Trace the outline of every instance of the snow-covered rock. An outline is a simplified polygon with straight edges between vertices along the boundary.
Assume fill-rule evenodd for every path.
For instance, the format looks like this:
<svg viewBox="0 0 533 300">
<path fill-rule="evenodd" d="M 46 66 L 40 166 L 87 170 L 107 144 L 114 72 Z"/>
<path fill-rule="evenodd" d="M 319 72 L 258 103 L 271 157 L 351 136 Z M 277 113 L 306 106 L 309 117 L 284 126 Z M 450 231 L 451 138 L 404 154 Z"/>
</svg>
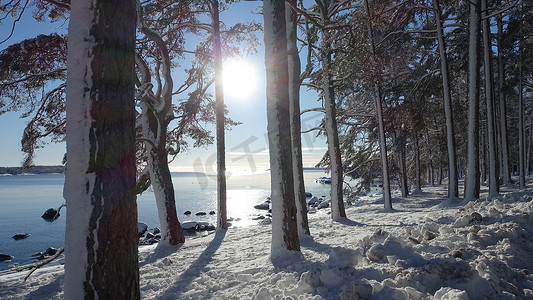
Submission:
<svg viewBox="0 0 533 300">
<path fill-rule="evenodd" d="M 145 234 L 148 228 L 148 225 L 146 223 L 142 222 L 138 222 L 137 224 L 138 232 L 138 236 L 139 238 Z"/>
</svg>

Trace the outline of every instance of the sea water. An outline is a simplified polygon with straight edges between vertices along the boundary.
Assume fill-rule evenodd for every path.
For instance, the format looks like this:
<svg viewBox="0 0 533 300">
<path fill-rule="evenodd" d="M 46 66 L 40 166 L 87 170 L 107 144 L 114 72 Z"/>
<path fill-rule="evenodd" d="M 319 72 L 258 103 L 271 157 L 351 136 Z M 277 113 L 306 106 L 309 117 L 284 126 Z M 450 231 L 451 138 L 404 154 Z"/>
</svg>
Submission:
<svg viewBox="0 0 533 300">
<path fill-rule="evenodd" d="M 49 208 L 58 208 L 64 201 L 62 196 L 64 180 L 64 174 L 40 174 L 32 175 L 0 176 L 0 253 L 10 255 L 15 257 L 10 263 L 0 262 L 0 270 L 6 270 L 10 264 L 17 263 L 21 265 L 33 262 L 31 255 L 40 252 L 45 252 L 48 247 L 60 248 L 64 243 L 66 207 L 61 209 L 61 216 L 53 222 L 47 222 L 40 217 Z M 200 173 L 172 172 L 178 217 L 181 222 L 192 221 L 205 221 L 216 224 L 216 216 L 208 213 L 216 210 L 216 177 Z M 232 226 L 254 226 L 258 222 L 252 220 L 253 216 L 267 213 L 253 208 L 256 205 L 264 202 L 270 194 L 270 172 L 256 172 L 254 173 L 228 173 L 227 180 L 227 203 L 228 217 L 235 219 Z M 159 220 L 153 191 L 149 189 L 137 197 L 138 211 L 138 221 L 148 224 L 149 230 L 159 226 Z M 326 175 L 322 169 L 305 169 L 304 174 L 306 190 L 319 197 L 329 197 L 330 186 L 322 184 L 315 183 L 314 179 Z M 22 240 L 14 240 L 12 236 L 19 233 L 28 233 L 32 236 Z M 206 216 L 195 216 L 199 212 L 205 212 Z M 192 212 L 190 216 L 183 215 L 186 210 Z"/>
</svg>

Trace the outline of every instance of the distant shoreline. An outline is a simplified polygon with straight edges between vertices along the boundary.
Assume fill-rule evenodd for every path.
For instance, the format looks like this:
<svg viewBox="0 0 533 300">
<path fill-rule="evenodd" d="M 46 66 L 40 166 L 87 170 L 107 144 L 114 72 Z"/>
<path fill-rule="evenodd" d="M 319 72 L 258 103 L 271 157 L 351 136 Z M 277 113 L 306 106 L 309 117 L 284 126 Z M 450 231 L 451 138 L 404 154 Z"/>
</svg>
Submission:
<svg viewBox="0 0 533 300">
<path fill-rule="evenodd" d="M 12 175 L 33 174 L 41 174 L 64 173 L 65 167 L 66 166 L 59 165 L 57 166 L 35 166 L 31 168 L 15 167 L 0 167 L 0 175 Z"/>
<path fill-rule="evenodd" d="M 61 165 L 55 166 L 35 166 L 31 168 L 15 167 L 0 167 L 0 175 L 12 175 L 35 174 L 63 174 L 65 170 L 65 166 Z M 304 167 L 303 170 L 306 171 L 325 171 L 325 168 Z M 199 172 L 179 172 L 174 171 L 173 173 L 182 173 L 199 174 L 203 174 L 209 176 L 216 176 L 216 174 L 207 174 Z"/>
</svg>

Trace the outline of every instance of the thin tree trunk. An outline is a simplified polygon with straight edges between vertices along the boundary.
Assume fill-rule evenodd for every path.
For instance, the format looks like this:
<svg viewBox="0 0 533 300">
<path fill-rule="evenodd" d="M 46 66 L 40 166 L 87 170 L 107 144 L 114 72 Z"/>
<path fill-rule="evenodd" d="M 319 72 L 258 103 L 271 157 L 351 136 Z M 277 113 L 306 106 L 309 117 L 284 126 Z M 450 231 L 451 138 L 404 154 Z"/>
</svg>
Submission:
<svg viewBox="0 0 533 300">
<path fill-rule="evenodd" d="M 484 58 L 485 82 L 485 98 L 486 102 L 487 126 L 488 157 L 489 173 L 489 196 L 494 197 L 499 194 L 499 177 L 497 164 L 498 160 L 496 145 L 496 130 L 494 106 L 494 101 L 493 97 L 494 93 L 493 84 L 492 55 L 491 47 L 492 48 L 491 38 L 490 21 L 487 9 L 488 9 L 487 0 L 482 0 L 481 3 L 482 17 Z"/>
<path fill-rule="evenodd" d="M 300 104 L 300 88 L 301 82 L 300 78 L 301 68 L 297 45 L 297 13 L 286 3 L 286 13 L 288 56 L 289 91 L 290 107 L 290 115 L 293 165 L 293 169 L 295 193 L 297 213 L 298 233 L 300 238 L 310 234 L 308 219 L 304 180 L 301 135 Z M 295 7 L 297 5 L 296 0 L 290 0 Z"/>
<path fill-rule="evenodd" d="M 136 6 L 135 1 L 99 0 L 84 1 L 80 0 L 71 2 L 67 64 L 68 68 L 66 106 L 67 136 L 67 166 L 65 180 L 64 195 L 68 209 L 65 234 L 65 257 L 64 298 L 69 299 L 140 299 L 138 260 L 137 208 L 135 194 L 136 175 L 135 156 L 134 62 Z"/>
<path fill-rule="evenodd" d="M 388 161 L 387 154 L 386 138 L 384 126 L 383 113 L 383 107 L 381 91 L 380 85 L 374 84 L 376 116 L 378 123 L 379 139 L 382 170 L 383 194 L 384 206 L 385 210 L 392 210 L 392 201 L 390 187 L 390 182 Z M 368 0 L 363 0 L 368 18 L 368 36 L 371 55 L 375 55 L 374 36 L 373 37 L 372 19 L 368 2 Z M 377 74 L 375 75 L 378 77 L 381 75 Z"/>
<path fill-rule="evenodd" d="M 225 117 L 223 85 L 222 74 L 223 72 L 221 46 L 219 19 L 219 4 L 218 0 L 212 0 L 212 11 L 213 43 L 213 52 L 215 67 L 215 104 L 216 126 L 217 156 L 217 229 L 228 229 L 227 216 L 227 201 L 226 180 L 225 149 Z"/>
<path fill-rule="evenodd" d="M 525 189 L 525 143 L 524 120 L 524 112 L 523 89 L 523 48 L 522 41 L 520 41 L 519 48 L 519 82 L 518 87 L 519 89 L 518 116 L 519 148 L 519 185 L 520 189 Z M 523 37 L 522 31 L 523 25 L 523 15 L 521 15 L 519 34 L 520 37 Z M 523 10 L 523 5 L 521 2 L 521 10 Z M 523 14 L 523 12 L 520 13 Z"/>
<path fill-rule="evenodd" d="M 498 82 L 499 90 L 498 92 L 499 96 L 500 118 L 501 146 L 502 156 L 502 162 L 503 184 L 511 184 L 511 179 L 509 163 L 509 154 L 508 136 L 506 99 L 505 98 L 504 88 L 505 84 L 505 70 L 503 58 L 503 45 L 502 47 L 503 23 L 500 15 L 497 19 L 498 37 L 497 41 L 498 47 Z"/>
<path fill-rule="evenodd" d="M 326 127 L 326 131 L 328 146 L 328 152 L 330 160 L 331 180 L 331 202 L 332 218 L 337 221 L 346 217 L 343 198 L 343 167 L 341 157 L 336 116 L 336 103 L 332 76 L 330 72 L 331 64 L 331 52 L 329 36 L 327 31 L 322 31 L 321 57 L 322 63 L 322 70 L 324 73 L 323 91 L 325 111 Z"/>
<path fill-rule="evenodd" d="M 291 135 L 289 105 L 287 45 L 285 15 L 285 2 L 281 0 L 264 0 L 263 5 L 265 49 L 266 80 L 267 84 L 266 94 L 267 98 L 267 113 L 271 176 L 272 224 L 271 260 L 276 261 L 285 258 L 289 251 L 300 251 L 300 245 L 298 237 L 297 218 L 294 190 L 294 179 L 292 169 Z"/>
<path fill-rule="evenodd" d="M 415 186 L 414 188 L 415 192 L 421 192 L 421 178 L 420 159 L 420 155 L 419 142 L 418 133 L 414 132 L 413 134 L 414 150 L 415 170 L 415 177 L 414 182 Z"/>
<path fill-rule="evenodd" d="M 481 16 L 480 11 L 480 0 L 472 0 L 470 4 L 469 45 L 469 70 L 468 111 L 468 126 L 467 131 L 468 135 L 467 152 L 467 172 L 465 182 L 465 190 L 464 197 L 468 200 L 474 200 L 479 198 L 480 188 L 479 153 L 479 100 L 480 96 L 479 85 L 479 69 L 480 23 Z"/>
<path fill-rule="evenodd" d="M 456 157 L 455 134 L 453 118 L 452 101 L 447 58 L 443 27 L 439 0 L 433 0 L 433 5 L 436 10 L 435 13 L 437 28 L 437 34 L 439 51 L 441 66 L 441 72 L 443 84 L 443 95 L 445 112 L 448 160 L 448 199 L 459 198 L 458 179 L 458 175 Z"/>
<path fill-rule="evenodd" d="M 529 131 L 528 139 L 526 161 L 526 170 L 527 170 L 526 174 L 529 175 L 531 171 L 531 147 L 533 143 L 533 132 L 531 131 L 533 128 L 533 118 L 530 117 L 529 122 L 529 128 L 528 133 Z"/>
</svg>

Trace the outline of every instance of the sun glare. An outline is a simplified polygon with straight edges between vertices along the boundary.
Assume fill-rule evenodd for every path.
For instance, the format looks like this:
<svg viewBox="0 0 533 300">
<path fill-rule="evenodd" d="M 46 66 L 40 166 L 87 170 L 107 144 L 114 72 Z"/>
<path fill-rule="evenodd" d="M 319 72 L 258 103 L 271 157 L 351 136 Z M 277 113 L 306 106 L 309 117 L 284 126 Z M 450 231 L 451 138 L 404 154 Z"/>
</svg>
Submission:
<svg viewBox="0 0 533 300">
<path fill-rule="evenodd" d="M 224 93 L 227 100 L 237 99 L 240 100 L 248 100 L 256 89 L 257 85 L 257 77 L 255 68 L 248 62 L 240 60 L 232 60 L 224 63 L 223 68 L 224 68 L 223 73 Z"/>
</svg>

